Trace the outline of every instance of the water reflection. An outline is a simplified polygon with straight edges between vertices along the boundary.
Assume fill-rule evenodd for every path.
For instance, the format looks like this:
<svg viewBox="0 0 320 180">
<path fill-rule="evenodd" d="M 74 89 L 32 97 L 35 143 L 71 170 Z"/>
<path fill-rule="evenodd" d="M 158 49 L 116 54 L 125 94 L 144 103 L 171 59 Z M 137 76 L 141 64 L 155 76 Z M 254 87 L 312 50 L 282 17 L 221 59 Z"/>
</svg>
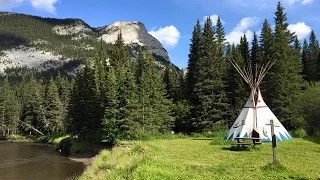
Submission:
<svg viewBox="0 0 320 180">
<path fill-rule="evenodd" d="M 0 145 L 0 179 L 7 180 L 60 180 L 68 178 L 73 176 L 76 174 L 82 174 L 84 167 L 83 163 L 79 163 L 71 161 L 66 157 L 62 156 L 57 152 L 53 151 L 52 146 L 47 145 L 43 144 L 29 143 L 10 143 L 2 142 Z"/>
</svg>

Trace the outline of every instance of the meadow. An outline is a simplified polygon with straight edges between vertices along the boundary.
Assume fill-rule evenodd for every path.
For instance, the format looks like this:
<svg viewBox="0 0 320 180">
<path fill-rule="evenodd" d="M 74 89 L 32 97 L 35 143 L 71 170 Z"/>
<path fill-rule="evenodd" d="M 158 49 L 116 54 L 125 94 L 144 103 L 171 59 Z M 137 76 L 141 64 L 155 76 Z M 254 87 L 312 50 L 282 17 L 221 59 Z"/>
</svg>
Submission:
<svg viewBox="0 0 320 180">
<path fill-rule="evenodd" d="M 320 144 L 314 141 L 298 138 L 288 141 L 277 142 L 277 158 L 281 164 L 275 165 L 272 164 L 272 150 L 271 143 L 266 143 L 239 151 L 232 147 L 231 142 L 224 141 L 223 138 L 192 138 L 188 138 L 166 139 L 130 142 L 127 147 L 115 147 L 111 151 L 103 150 L 97 155 L 92 163 L 78 179 L 143 179 L 162 180 L 166 179 L 179 180 L 192 179 L 196 180 L 209 179 L 310 179 L 320 179 Z"/>
</svg>

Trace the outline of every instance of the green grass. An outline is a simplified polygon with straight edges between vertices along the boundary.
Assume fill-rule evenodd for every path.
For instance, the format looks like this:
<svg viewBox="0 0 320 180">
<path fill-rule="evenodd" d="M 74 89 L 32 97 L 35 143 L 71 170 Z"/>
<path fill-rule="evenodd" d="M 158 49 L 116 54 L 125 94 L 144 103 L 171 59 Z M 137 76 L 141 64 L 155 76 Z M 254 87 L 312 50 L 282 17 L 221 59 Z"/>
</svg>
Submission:
<svg viewBox="0 0 320 180">
<path fill-rule="evenodd" d="M 132 148 L 116 147 L 111 151 L 103 150 L 87 168 L 80 179 L 149 179 L 155 180 L 174 179 L 192 179 L 196 180 L 209 179 L 305 179 L 315 179 L 320 178 L 320 145 L 303 139 L 296 139 L 289 141 L 278 142 L 277 147 L 277 156 L 280 163 L 276 165 L 271 164 L 272 160 L 272 154 L 271 143 L 265 143 L 256 148 L 251 148 L 247 151 L 232 151 L 228 142 L 223 143 L 222 139 L 202 140 L 192 138 L 186 138 L 182 139 L 156 140 L 140 142 L 136 142 Z"/>
</svg>

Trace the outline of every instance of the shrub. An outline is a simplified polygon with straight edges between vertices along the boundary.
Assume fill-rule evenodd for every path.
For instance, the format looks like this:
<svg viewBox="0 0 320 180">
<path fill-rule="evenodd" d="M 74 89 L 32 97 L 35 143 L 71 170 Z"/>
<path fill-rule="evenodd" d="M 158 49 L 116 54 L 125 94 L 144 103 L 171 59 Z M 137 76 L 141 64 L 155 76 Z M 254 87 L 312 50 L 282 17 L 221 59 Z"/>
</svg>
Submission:
<svg viewBox="0 0 320 180">
<path fill-rule="evenodd" d="M 293 137 L 300 138 L 308 137 L 307 136 L 307 131 L 306 133 L 305 129 L 301 128 L 298 129 L 293 131 L 292 133 Z"/>
</svg>

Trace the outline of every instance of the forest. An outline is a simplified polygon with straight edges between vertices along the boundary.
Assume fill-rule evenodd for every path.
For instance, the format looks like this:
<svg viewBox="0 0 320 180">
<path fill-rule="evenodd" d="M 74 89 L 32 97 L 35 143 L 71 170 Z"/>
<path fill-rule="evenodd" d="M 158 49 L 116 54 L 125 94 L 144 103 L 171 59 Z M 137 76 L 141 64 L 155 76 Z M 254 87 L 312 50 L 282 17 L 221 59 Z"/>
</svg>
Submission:
<svg viewBox="0 0 320 180">
<path fill-rule="evenodd" d="M 233 122 L 250 94 L 250 89 L 228 60 L 232 59 L 243 66 L 255 67 L 274 58 L 276 62 L 265 77 L 260 88 L 267 104 L 285 127 L 295 136 L 320 136 L 320 49 L 319 42 L 314 31 L 301 43 L 295 34 L 288 30 L 287 16 L 280 1 L 274 14 L 274 29 L 268 20 L 264 20 L 261 34 L 254 33 L 253 40 L 249 43 L 246 35 L 242 36 L 239 45 L 225 43 L 225 32 L 220 17 L 214 25 L 209 16 L 203 26 L 197 21 L 192 33 L 187 70 L 178 70 L 171 64 L 167 65 L 164 71 L 160 69 L 151 53 L 144 53 L 140 48 L 138 60 L 132 61 L 129 47 L 124 44 L 121 32 L 114 45 L 97 44 L 95 50 L 90 58 L 84 58 L 85 64 L 84 68 L 80 69 L 74 77 L 66 77 L 60 73 L 47 78 L 41 78 L 37 73 L 31 73 L 18 79 L 9 74 L 3 76 L 0 89 L 0 131 L 2 135 L 19 134 L 39 134 L 34 128 L 46 135 L 61 133 L 69 133 L 81 139 L 96 143 L 103 141 L 114 144 L 120 140 L 143 140 L 155 136 L 160 136 L 171 132 L 187 134 L 212 131 L 219 127 L 229 127 Z"/>
</svg>

